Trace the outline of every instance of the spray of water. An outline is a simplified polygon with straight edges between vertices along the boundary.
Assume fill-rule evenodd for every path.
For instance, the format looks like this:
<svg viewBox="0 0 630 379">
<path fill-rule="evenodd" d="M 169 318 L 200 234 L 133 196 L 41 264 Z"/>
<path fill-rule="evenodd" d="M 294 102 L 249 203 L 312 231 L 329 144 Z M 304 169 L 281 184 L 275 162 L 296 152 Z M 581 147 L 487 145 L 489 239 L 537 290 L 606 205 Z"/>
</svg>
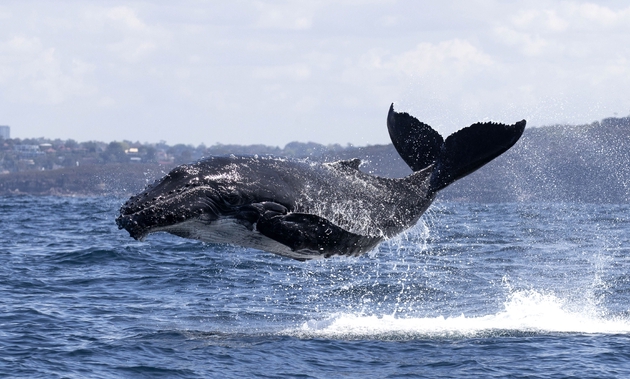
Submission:
<svg viewBox="0 0 630 379">
<path fill-rule="evenodd" d="M 501 311 L 483 316 L 471 317 L 464 315 L 446 317 L 442 316 L 428 317 L 396 317 L 396 315 L 367 315 L 347 313 L 334 314 L 324 320 L 311 320 L 304 323 L 298 328 L 286 332 L 303 338 L 338 338 L 342 339 L 371 338 L 383 339 L 414 338 L 448 338 L 535 333 L 630 334 L 630 320 L 623 318 L 610 318 L 602 317 L 596 305 L 588 302 L 579 306 L 572 304 L 550 292 L 531 290 L 518 290 L 508 294 Z M 574 310 L 581 307 L 581 311 Z"/>
<path fill-rule="evenodd" d="M 583 208 L 573 209 L 571 205 L 559 205 L 550 209 L 529 207 L 502 213 L 502 206 L 460 205 L 437 205 L 410 231 L 384 244 L 368 260 L 349 261 L 343 268 L 317 262 L 312 272 L 325 268 L 325 275 L 319 275 L 318 284 L 332 290 L 318 293 L 317 302 L 325 304 L 316 315 L 310 314 L 296 326 L 281 332 L 303 338 L 374 339 L 461 338 L 531 334 L 568 333 L 589 334 L 630 334 L 630 320 L 624 307 L 611 292 L 621 279 L 611 276 L 614 267 L 619 264 L 623 243 L 614 233 L 592 221 L 604 216 L 585 213 Z M 587 219 L 583 224 L 590 226 L 571 232 L 562 228 L 577 228 L 581 224 L 561 223 L 555 217 L 566 217 L 570 213 L 576 221 Z M 608 228 L 618 228 L 616 219 L 602 219 L 601 223 L 609 222 Z M 492 230 L 482 222 L 490 213 Z M 462 214 L 475 219 L 463 222 Z M 511 230 L 516 236 L 503 236 Z M 553 230 L 546 222 L 557 226 Z M 342 304 L 334 304 L 342 298 Z"/>
</svg>

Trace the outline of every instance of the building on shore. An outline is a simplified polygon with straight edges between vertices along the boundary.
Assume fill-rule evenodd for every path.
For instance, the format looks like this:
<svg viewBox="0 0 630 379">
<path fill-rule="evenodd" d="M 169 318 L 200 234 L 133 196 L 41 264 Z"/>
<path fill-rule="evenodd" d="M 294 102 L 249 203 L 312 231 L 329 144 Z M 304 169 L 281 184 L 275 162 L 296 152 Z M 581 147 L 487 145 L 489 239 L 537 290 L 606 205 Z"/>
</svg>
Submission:
<svg viewBox="0 0 630 379">
<path fill-rule="evenodd" d="M 0 138 L 5 139 L 10 139 L 10 127 L 5 125 L 0 125 Z"/>
</svg>

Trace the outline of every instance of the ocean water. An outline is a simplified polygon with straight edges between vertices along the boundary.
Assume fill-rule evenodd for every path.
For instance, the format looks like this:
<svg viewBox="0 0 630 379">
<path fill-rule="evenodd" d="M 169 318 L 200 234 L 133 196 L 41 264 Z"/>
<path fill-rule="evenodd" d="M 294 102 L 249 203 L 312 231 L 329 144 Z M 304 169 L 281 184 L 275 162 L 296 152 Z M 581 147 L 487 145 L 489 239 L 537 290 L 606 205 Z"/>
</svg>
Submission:
<svg viewBox="0 0 630 379">
<path fill-rule="evenodd" d="M 302 263 L 259 251 L 229 246 L 204 244 L 164 234 L 151 235 L 144 243 L 133 240 L 113 222 L 122 199 L 17 196 L 0 198 L 0 377 L 33 378 L 284 378 L 457 378 L 466 377 L 507 378 L 622 378 L 630 376 L 630 205 L 548 204 L 496 204 L 436 203 L 412 230 L 360 258 L 337 258 Z"/>
</svg>

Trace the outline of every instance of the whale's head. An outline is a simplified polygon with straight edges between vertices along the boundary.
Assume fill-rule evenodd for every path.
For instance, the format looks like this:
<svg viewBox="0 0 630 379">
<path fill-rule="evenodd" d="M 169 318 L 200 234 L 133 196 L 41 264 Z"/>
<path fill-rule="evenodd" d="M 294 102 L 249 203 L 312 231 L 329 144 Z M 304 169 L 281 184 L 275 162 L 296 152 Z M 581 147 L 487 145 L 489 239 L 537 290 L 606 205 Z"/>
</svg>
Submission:
<svg viewBox="0 0 630 379">
<path fill-rule="evenodd" d="M 187 229 L 177 226 L 191 221 L 208 223 L 215 220 L 222 202 L 219 195 L 222 182 L 216 180 L 212 177 L 220 176 L 222 172 L 215 172 L 210 176 L 202 163 L 196 163 L 177 167 L 167 174 L 124 203 L 120 209 L 120 213 L 116 220 L 119 229 L 126 229 L 134 239 L 143 240 L 150 232 L 165 231 L 184 237 L 189 237 Z"/>
</svg>

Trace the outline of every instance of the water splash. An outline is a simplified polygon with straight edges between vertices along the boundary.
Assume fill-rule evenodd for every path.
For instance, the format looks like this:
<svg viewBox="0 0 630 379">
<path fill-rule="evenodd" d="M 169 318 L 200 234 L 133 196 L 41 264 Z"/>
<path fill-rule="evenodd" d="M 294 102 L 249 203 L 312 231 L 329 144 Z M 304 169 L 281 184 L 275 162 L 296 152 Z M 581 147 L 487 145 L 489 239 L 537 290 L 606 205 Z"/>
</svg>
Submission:
<svg viewBox="0 0 630 379">
<path fill-rule="evenodd" d="M 468 317 L 464 314 L 454 317 L 397 317 L 393 315 L 369 315 L 345 313 L 335 314 L 325 319 L 307 321 L 299 328 L 287 332 L 302 338 L 372 339 L 442 338 L 478 337 L 498 335 L 532 333 L 626 334 L 630 334 L 630 320 L 620 317 L 605 317 L 601 311 L 588 302 L 581 307 L 577 307 L 552 293 L 533 290 L 519 290 L 509 294 L 502 310 L 494 314 L 476 317 Z"/>
</svg>

